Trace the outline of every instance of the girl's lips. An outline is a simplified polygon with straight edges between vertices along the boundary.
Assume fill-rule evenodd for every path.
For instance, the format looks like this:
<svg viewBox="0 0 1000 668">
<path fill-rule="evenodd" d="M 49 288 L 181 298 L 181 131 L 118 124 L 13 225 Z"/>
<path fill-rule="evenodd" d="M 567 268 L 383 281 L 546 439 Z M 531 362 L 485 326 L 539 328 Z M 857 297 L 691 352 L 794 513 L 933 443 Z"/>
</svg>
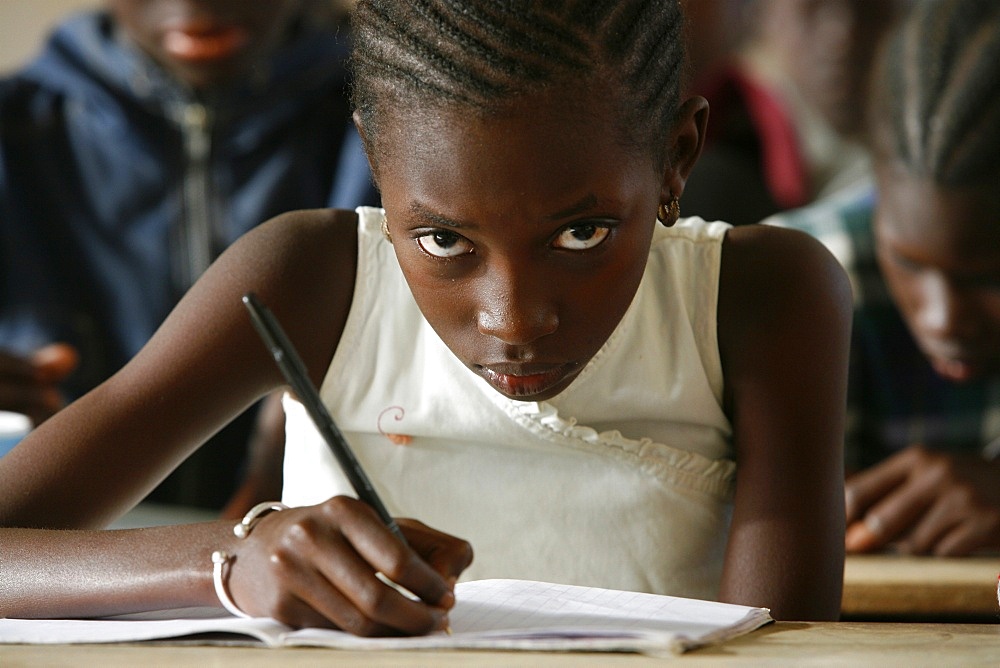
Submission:
<svg viewBox="0 0 1000 668">
<path fill-rule="evenodd" d="M 204 26 L 180 26 L 168 29 L 164 32 L 163 41 L 164 50 L 171 56 L 179 60 L 195 62 L 219 60 L 232 57 L 246 45 L 249 40 L 249 32 L 240 26 L 220 25 Z"/>
<path fill-rule="evenodd" d="M 541 371 L 536 371 L 530 374 L 505 372 L 488 367 L 480 367 L 481 375 L 495 388 L 503 394 L 511 398 L 536 396 L 553 387 L 565 379 L 576 365 L 568 364 L 554 367 Z"/>
</svg>

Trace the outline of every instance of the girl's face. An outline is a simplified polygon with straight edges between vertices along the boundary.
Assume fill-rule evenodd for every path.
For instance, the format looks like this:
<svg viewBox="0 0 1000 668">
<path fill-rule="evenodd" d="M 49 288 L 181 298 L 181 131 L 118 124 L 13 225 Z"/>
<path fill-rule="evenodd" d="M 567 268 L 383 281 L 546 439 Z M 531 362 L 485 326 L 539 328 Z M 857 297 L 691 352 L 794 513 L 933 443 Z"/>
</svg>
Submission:
<svg viewBox="0 0 1000 668">
<path fill-rule="evenodd" d="M 301 0 L 268 0 L 264 1 L 232 0 L 107 0 L 109 8 L 116 21 L 134 42 L 176 78 L 196 89 L 228 82 L 248 74 L 257 62 L 279 45 L 301 4 Z"/>
<path fill-rule="evenodd" d="M 458 358 L 504 396 L 522 400 L 545 400 L 565 389 L 606 341 L 630 304 L 644 271 L 663 180 L 649 151 L 626 148 L 613 130 L 615 118 L 599 95 L 575 92 L 593 98 L 574 108 L 567 105 L 574 97 L 554 92 L 519 103 L 512 113 L 484 120 L 471 113 L 426 113 L 402 122 L 390 118 L 377 141 L 390 151 L 381 153 L 376 169 L 396 255 L 414 296 L 426 319 Z"/>
<path fill-rule="evenodd" d="M 881 197 L 876 214 L 876 239 L 878 260 L 893 296 L 918 344 L 940 375 L 957 382 L 1000 371 L 1000 194 L 992 184 L 973 187 L 943 188 L 927 180 L 901 175 L 884 167 L 879 175 Z"/>
<path fill-rule="evenodd" d="M 765 40 L 768 50 L 777 57 L 783 70 L 793 81 L 797 89 L 824 117 L 838 132 L 849 135 L 858 132 L 862 126 L 864 105 L 858 102 L 865 99 L 868 76 L 878 42 L 904 4 L 903 0 L 767 0 L 761 3 L 761 39 Z"/>
</svg>

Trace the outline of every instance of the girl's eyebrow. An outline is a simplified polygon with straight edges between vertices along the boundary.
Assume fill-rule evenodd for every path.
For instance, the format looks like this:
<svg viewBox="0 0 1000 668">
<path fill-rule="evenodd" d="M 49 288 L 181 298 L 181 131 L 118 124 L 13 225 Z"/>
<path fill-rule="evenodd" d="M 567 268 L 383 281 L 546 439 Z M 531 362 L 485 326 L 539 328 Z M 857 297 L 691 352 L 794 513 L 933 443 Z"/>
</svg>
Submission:
<svg viewBox="0 0 1000 668">
<path fill-rule="evenodd" d="M 476 225 L 460 222 L 453 220 L 418 203 L 413 203 L 409 208 L 412 215 L 433 224 L 453 228 L 474 228 Z"/>
<path fill-rule="evenodd" d="M 466 222 L 455 221 L 418 203 L 413 203 L 409 208 L 412 215 L 433 224 L 453 228 L 475 228 L 474 224 Z M 598 202 L 596 195 L 589 194 L 567 208 L 546 216 L 546 220 L 555 221 L 570 217 L 594 208 Z"/>
<path fill-rule="evenodd" d="M 558 220 L 578 214 L 593 208 L 597 205 L 597 197 L 593 194 L 589 194 L 577 202 L 565 209 L 547 216 L 547 220 Z"/>
</svg>

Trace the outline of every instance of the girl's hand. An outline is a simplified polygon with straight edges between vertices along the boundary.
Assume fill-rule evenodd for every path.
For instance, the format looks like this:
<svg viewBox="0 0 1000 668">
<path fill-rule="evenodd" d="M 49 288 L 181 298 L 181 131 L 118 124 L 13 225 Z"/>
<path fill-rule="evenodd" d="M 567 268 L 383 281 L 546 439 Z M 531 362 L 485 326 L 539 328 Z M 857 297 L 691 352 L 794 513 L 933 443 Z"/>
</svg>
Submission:
<svg viewBox="0 0 1000 668">
<path fill-rule="evenodd" d="M 65 380 L 78 364 L 78 354 L 74 348 L 66 344 L 57 343 L 42 347 L 26 358 L 19 357 L 0 351 L 0 410 L 8 410 L 28 415 L 36 426 L 64 407 L 64 401 L 57 386 Z"/>
<path fill-rule="evenodd" d="M 848 528 L 845 545 L 848 552 L 866 552 L 884 547 L 891 543 L 904 553 L 950 556 L 964 555 L 983 547 L 1000 547 L 1000 465 L 975 457 L 965 457 L 933 451 L 914 445 L 873 467 L 848 478 L 845 487 Z"/>
<path fill-rule="evenodd" d="M 228 587 L 236 604 L 250 615 L 271 617 L 294 627 L 335 627 L 362 636 L 391 635 L 419 635 L 446 628 L 448 612 L 454 603 L 453 583 L 472 560 L 471 546 L 465 541 L 434 530 L 414 520 L 398 521 L 410 545 L 404 545 L 379 519 L 376 513 L 363 502 L 347 497 L 335 497 L 319 505 L 271 513 L 263 517 L 248 538 L 233 546 L 236 555 L 229 573 Z M 418 597 L 415 601 L 379 579 L 375 573 L 381 573 Z"/>
</svg>

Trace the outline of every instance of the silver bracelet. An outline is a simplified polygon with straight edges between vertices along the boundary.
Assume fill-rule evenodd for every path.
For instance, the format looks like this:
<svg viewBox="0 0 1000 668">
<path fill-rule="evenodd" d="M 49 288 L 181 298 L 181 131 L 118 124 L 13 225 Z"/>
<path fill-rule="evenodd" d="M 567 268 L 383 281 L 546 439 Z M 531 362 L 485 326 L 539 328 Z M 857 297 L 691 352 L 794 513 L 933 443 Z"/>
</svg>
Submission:
<svg viewBox="0 0 1000 668">
<path fill-rule="evenodd" d="M 242 618 L 250 618 L 251 616 L 243 612 L 235 603 L 231 598 L 226 588 L 224 579 L 227 573 L 229 563 L 232 558 L 225 550 L 217 550 L 212 553 L 213 571 L 213 580 L 216 593 L 219 600 L 223 607 L 234 616 Z"/>
<path fill-rule="evenodd" d="M 250 618 L 251 616 L 242 611 L 231 598 L 226 587 L 225 582 L 230 564 L 235 557 L 224 550 L 216 550 L 211 555 L 213 566 L 213 582 L 216 594 L 223 607 L 234 616 L 242 618 Z M 263 502 L 250 509 L 238 524 L 234 525 L 233 532 L 238 539 L 244 539 L 248 537 L 251 531 L 262 516 L 270 512 L 283 511 L 289 507 L 279 502 Z"/>
<path fill-rule="evenodd" d="M 241 539 L 245 539 L 253 528 L 263 515 L 273 511 L 281 511 L 289 508 L 283 503 L 271 501 L 257 504 L 248 511 L 239 523 L 234 526 L 233 531 L 236 536 Z"/>
</svg>

